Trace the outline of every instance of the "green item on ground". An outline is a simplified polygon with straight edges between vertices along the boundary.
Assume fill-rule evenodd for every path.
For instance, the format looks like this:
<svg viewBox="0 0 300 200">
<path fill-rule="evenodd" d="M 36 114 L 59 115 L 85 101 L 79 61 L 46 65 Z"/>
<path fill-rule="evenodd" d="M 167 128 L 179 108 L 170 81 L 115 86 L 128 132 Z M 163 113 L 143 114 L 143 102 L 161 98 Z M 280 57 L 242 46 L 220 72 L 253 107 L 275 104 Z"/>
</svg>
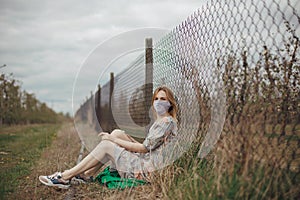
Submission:
<svg viewBox="0 0 300 200">
<path fill-rule="evenodd" d="M 137 186 L 146 184 L 147 182 L 143 180 L 133 179 L 121 178 L 117 171 L 110 171 L 110 167 L 108 166 L 101 172 L 96 176 L 94 180 L 100 182 L 98 183 L 106 185 L 109 189 L 123 189 Z"/>
</svg>

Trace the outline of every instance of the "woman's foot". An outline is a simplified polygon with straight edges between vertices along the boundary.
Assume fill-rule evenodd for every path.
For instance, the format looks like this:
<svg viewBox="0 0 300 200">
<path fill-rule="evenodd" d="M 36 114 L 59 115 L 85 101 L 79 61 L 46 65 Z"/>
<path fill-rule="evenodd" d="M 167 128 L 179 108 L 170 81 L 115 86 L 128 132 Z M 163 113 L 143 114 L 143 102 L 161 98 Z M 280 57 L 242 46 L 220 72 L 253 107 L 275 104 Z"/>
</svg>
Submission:
<svg viewBox="0 0 300 200">
<path fill-rule="evenodd" d="M 52 186 L 64 189 L 68 189 L 70 186 L 70 181 L 68 180 L 64 180 L 62 177 L 62 176 L 61 172 L 57 172 L 53 174 L 48 176 L 39 176 L 39 178 L 40 182 L 48 186 Z"/>
</svg>

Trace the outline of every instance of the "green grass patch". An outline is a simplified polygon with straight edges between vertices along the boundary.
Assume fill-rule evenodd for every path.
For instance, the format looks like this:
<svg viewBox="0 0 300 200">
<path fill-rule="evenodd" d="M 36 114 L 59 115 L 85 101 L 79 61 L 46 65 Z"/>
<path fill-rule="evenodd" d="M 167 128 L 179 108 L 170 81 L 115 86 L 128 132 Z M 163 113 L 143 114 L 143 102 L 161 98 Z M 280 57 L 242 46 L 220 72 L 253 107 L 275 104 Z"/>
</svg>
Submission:
<svg viewBox="0 0 300 200">
<path fill-rule="evenodd" d="M 212 169 L 213 167 L 212 163 L 204 161 L 200 161 L 192 167 L 188 168 L 175 179 L 172 184 L 168 193 L 169 199 L 193 199 L 269 199 L 296 199 L 299 194 L 297 191 L 297 187 L 299 184 L 299 175 L 292 172 L 273 168 L 269 166 L 265 166 L 257 165 L 257 168 L 252 168 L 245 177 L 239 173 L 240 167 L 236 164 L 232 174 L 225 172 L 221 174 L 216 174 L 216 171 Z"/>
<path fill-rule="evenodd" d="M 56 134 L 61 125 L 58 124 L 44 124 L 40 125 L 30 125 L 26 126 L 6 127 L 2 127 L 0 130 L 0 163 L 1 167 L 0 176 L 0 199 L 4 199 L 4 197 L 10 193 L 14 192 L 21 181 L 23 181 L 30 172 L 31 168 L 39 158 L 44 148 L 50 145 L 52 141 L 56 136 Z"/>
<path fill-rule="evenodd" d="M 204 159 L 197 158 L 193 152 L 189 152 L 176 161 L 174 162 L 175 170 L 180 168 L 180 173 L 176 175 L 169 188 L 167 196 L 170 199 L 230 199 L 295 199 L 300 195 L 298 187 L 300 183 L 300 177 L 299 173 L 290 171 L 289 169 L 283 169 L 259 162 L 253 161 L 246 166 L 246 163 L 241 162 L 237 158 L 232 166 L 231 163 L 225 163 L 215 162 L 212 155 Z"/>
<path fill-rule="evenodd" d="M 217 174 L 213 169 L 212 163 L 204 161 L 200 161 L 196 166 L 185 169 L 183 173 L 178 176 L 174 181 L 168 193 L 168 198 L 171 199 L 246 199 L 297 199 L 299 190 L 297 188 L 300 183 L 300 179 L 299 174 L 286 170 L 276 169 L 271 166 L 263 166 L 258 164 L 257 167 L 252 167 L 245 177 L 239 172 L 240 166 L 236 165 L 232 174 L 225 172 L 221 174 Z"/>
</svg>

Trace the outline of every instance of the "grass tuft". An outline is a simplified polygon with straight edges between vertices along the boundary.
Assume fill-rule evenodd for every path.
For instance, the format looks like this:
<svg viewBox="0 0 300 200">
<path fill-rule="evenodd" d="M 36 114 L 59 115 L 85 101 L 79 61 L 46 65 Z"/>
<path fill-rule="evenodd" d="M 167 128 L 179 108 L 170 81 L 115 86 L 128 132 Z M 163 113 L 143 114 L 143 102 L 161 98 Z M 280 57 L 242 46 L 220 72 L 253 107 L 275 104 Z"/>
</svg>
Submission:
<svg viewBox="0 0 300 200">
<path fill-rule="evenodd" d="M 52 140 L 56 133 L 59 128 L 59 125 L 47 124 L 49 125 L 34 125 L 10 127 L 5 127 L 0 129 L 0 158 L 1 162 L 0 181 L 0 198 L 3 199 L 7 196 L 16 191 L 16 189 L 20 182 L 26 180 L 27 175 L 29 175 L 32 168 L 37 160 L 40 156 L 44 148 L 50 145 Z"/>
</svg>

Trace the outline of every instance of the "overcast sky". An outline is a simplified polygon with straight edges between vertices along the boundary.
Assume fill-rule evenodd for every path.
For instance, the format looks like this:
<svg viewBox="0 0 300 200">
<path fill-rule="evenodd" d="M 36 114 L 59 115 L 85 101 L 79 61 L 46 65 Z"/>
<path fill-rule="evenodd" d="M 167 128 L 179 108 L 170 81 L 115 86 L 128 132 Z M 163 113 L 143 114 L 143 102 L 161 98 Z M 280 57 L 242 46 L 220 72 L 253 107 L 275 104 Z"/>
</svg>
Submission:
<svg viewBox="0 0 300 200">
<path fill-rule="evenodd" d="M 170 30 L 176 26 L 199 8 L 206 3 L 206 0 L 153 0 L 149 1 L 141 0 L 91 0 L 87 1 L 77 0 L 46 1 L 36 0 L 0 0 L 0 33 L 1 37 L 0 42 L 0 66 L 6 64 L 7 66 L 0 69 L 2 73 L 13 73 L 15 78 L 21 81 L 23 89 L 30 93 L 34 93 L 39 100 L 46 103 L 56 111 L 68 112 L 72 114 L 72 94 L 75 78 L 82 64 L 92 50 L 105 41 L 121 33 L 142 28 L 156 28 Z"/>
</svg>

